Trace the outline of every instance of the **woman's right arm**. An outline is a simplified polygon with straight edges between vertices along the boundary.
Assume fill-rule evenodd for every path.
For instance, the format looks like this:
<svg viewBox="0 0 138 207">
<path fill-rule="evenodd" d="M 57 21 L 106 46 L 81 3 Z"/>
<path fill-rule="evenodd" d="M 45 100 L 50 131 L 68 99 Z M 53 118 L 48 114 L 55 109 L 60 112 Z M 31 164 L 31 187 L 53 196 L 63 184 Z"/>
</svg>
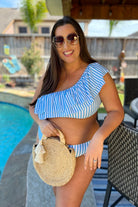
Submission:
<svg viewBox="0 0 138 207">
<path fill-rule="evenodd" d="M 53 123 L 52 123 L 48 120 L 47 119 L 43 120 L 40 120 L 38 116 L 38 115 L 35 114 L 34 111 L 35 106 L 30 105 L 29 107 L 29 111 L 31 116 L 34 120 L 39 126 L 42 133 L 43 134 L 47 137 L 54 136 L 59 136 L 58 130 L 56 128 Z M 34 94 L 34 96 L 32 100 L 32 103 L 37 99 L 40 93 L 42 87 L 43 81 L 44 76 L 41 77 L 43 78 L 41 78 L 37 88 Z"/>
</svg>

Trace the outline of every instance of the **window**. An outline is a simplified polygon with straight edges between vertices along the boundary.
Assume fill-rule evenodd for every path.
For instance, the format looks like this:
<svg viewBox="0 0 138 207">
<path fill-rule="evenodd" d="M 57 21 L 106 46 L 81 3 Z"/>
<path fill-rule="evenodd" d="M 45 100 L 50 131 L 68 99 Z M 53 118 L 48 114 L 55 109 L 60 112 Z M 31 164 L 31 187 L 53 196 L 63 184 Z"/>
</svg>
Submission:
<svg viewBox="0 0 138 207">
<path fill-rule="evenodd" d="M 19 27 L 19 33 L 27 33 L 27 27 Z"/>
<path fill-rule="evenodd" d="M 50 31 L 49 27 L 42 27 L 41 29 L 41 33 L 45 34 L 48 33 L 49 35 Z"/>
</svg>

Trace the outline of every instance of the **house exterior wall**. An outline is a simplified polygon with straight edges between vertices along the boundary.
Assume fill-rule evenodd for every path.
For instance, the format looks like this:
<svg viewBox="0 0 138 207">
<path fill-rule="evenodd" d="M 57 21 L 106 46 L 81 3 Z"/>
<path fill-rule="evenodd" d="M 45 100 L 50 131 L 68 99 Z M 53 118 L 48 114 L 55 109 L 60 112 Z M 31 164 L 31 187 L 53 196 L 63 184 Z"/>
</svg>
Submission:
<svg viewBox="0 0 138 207">
<path fill-rule="evenodd" d="M 37 25 L 38 30 L 38 34 L 42 34 L 41 29 L 43 27 L 48 27 L 49 29 L 49 35 L 51 32 L 52 28 L 55 23 L 56 19 L 55 21 L 49 20 L 43 20 L 42 22 Z M 31 33 L 29 27 L 21 20 L 15 20 L 14 23 L 14 34 L 19 34 L 19 27 L 27 27 L 27 33 L 29 34 Z M 89 22 L 83 22 L 83 26 L 82 28 L 84 32 L 84 33 L 87 37 L 88 33 L 88 26 Z"/>
<path fill-rule="evenodd" d="M 29 28 L 27 25 L 28 24 L 26 24 L 21 20 L 15 20 L 14 25 L 14 34 L 19 34 L 19 27 L 27 27 L 27 32 L 29 35 L 31 32 Z M 42 33 L 41 30 L 42 27 L 48 27 L 49 29 L 49 35 L 50 33 L 55 22 L 56 21 L 43 21 L 43 22 L 37 25 L 38 30 L 38 34 L 41 34 Z"/>
<path fill-rule="evenodd" d="M 5 29 L 2 34 L 14 34 L 14 21 L 12 21 Z"/>
<path fill-rule="evenodd" d="M 28 25 L 21 20 L 19 20 L 15 19 L 17 20 L 12 20 L 8 26 L 6 27 L 2 33 L 3 34 L 19 34 L 19 27 L 26 27 L 27 29 L 27 34 L 31 34 L 30 27 L 29 29 Z M 38 30 L 38 34 L 42 34 L 42 27 L 46 27 L 49 28 L 49 33 L 46 34 L 50 34 L 53 26 L 54 25 L 56 20 L 43 20 L 42 22 L 37 25 Z M 85 35 L 87 36 L 88 34 L 88 27 L 89 21 L 83 22 L 80 21 L 80 26 L 81 26 L 83 30 Z"/>
</svg>

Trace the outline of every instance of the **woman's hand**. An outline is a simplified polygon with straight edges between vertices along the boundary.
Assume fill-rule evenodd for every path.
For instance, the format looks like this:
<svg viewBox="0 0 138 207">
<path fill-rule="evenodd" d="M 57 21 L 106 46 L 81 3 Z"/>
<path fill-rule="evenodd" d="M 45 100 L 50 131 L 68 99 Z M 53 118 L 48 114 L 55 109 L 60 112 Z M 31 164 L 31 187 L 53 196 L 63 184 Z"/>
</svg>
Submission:
<svg viewBox="0 0 138 207">
<path fill-rule="evenodd" d="M 97 167 L 99 168 L 101 167 L 101 163 L 103 148 L 103 140 L 100 136 L 96 136 L 96 134 L 95 134 L 92 139 L 87 149 L 87 151 L 85 155 L 84 169 L 85 168 L 86 170 L 89 166 L 90 170 L 97 169 Z"/>
<path fill-rule="evenodd" d="M 52 122 L 51 122 L 47 120 L 40 120 L 39 123 L 40 129 L 42 133 L 43 134 L 47 137 L 55 136 L 59 136 L 59 133 L 57 129 Z"/>
</svg>

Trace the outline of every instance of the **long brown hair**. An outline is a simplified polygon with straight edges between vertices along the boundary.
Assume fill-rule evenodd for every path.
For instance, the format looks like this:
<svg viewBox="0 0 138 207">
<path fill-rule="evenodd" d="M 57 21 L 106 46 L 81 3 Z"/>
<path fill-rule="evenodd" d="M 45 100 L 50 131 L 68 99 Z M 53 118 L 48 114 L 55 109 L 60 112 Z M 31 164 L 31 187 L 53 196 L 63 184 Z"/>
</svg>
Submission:
<svg viewBox="0 0 138 207">
<path fill-rule="evenodd" d="M 60 77 L 62 65 L 63 63 L 59 56 L 55 46 L 54 45 L 52 41 L 53 41 L 53 37 L 55 36 L 55 32 L 58 27 L 67 24 L 71 24 L 74 28 L 79 37 L 80 51 L 80 56 L 81 60 L 89 64 L 96 61 L 90 56 L 90 55 L 87 48 L 86 41 L 84 34 L 80 26 L 77 21 L 76 22 L 73 18 L 66 16 L 61 19 L 58 20 L 53 27 L 51 34 L 51 54 L 50 58 L 45 75 L 44 77 L 42 86 L 41 91 L 38 98 L 43 95 L 53 92 L 56 88 Z M 37 100 L 35 100 L 31 105 L 35 105 L 35 104 Z"/>
</svg>

